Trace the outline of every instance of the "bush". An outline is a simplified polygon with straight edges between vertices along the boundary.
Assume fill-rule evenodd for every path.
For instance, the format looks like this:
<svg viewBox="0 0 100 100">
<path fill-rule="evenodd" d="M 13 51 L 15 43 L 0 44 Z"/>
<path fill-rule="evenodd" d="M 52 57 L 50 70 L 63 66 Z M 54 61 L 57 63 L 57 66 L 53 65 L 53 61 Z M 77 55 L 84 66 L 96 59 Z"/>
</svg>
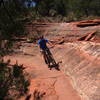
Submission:
<svg viewBox="0 0 100 100">
<path fill-rule="evenodd" d="M 28 74 L 24 72 L 24 68 L 23 65 L 18 65 L 17 63 L 14 65 L 10 65 L 10 60 L 9 60 L 6 62 L 5 63 L 2 59 L 0 62 L 0 100 L 13 100 L 17 99 L 21 96 L 26 94 L 28 92 L 28 88 L 29 84 L 28 76 L 27 76 Z"/>
</svg>

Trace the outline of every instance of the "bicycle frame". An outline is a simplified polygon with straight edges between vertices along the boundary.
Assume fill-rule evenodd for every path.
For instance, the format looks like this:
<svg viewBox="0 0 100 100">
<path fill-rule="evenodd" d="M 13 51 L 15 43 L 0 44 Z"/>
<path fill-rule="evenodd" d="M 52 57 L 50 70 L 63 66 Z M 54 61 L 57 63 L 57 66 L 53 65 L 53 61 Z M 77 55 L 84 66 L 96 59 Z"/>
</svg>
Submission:
<svg viewBox="0 0 100 100">
<path fill-rule="evenodd" d="M 50 51 L 48 49 L 43 51 L 45 63 L 46 62 L 49 66 L 51 62 L 53 66 L 54 65 L 56 64 L 56 63 Z"/>
</svg>

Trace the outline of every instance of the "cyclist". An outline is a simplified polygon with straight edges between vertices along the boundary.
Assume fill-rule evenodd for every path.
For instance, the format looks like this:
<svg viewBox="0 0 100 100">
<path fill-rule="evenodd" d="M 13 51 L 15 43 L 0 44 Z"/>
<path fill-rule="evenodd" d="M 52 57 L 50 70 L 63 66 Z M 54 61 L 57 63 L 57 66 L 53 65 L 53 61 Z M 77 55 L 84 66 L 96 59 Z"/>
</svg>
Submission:
<svg viewBox="0 0 100 100">
<path fill-rule="evenodd" d="M 46 65 L 47 63 L 50 68 L 50 61 L 48 61 L 48 60 L 45 53 L 47 52 L 48 55 L 52 55 L 48 47 L 47 48 L 47 43 L 50 45 L 52 45 L 50 41 L 48 39 L 44 38 L 43 34 L 38 41 L 38 43 L 40 50 L 43 55 L 44 59 L 46 63 Z"/>
</svg>

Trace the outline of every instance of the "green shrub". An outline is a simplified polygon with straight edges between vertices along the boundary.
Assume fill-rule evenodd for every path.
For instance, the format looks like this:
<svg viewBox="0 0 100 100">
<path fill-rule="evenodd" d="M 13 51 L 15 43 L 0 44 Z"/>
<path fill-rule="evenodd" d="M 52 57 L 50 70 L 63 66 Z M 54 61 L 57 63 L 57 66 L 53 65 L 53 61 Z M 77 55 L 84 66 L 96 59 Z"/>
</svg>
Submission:
<svg viewBox="0 0 100 100">
<path fill-rule="evenodd" d="M 28 91 L 29 82 L 28 78 L 28 74 L 26 73 L 25 73 L 23 65 L 18 65 L 17 63 L 14 65 L 10 65 L 10 60 L 9 60 L 6 62 L 5 63 L 2 59 L 0 62 L 0 100 L 13 100 L 17 99 L 23 95 L 25 95 Z"/>
</svg>

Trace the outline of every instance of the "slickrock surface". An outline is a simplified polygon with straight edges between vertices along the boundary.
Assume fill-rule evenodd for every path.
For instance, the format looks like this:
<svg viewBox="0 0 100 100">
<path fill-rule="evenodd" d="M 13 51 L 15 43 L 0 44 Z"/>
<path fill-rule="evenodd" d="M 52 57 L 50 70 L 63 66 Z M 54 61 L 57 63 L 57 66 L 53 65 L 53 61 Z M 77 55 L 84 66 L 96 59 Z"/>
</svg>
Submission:
<svg viewBox="0 0 100 100">
<path fill-rule="evenodd" d="M 62 60 L 63 64 L 62 62 L 63 67 L 63 71 L 71 77 L 73 81 L 73 85 L 84 98 L 86 100 L 100 100 L 100 43 L 95 43 L 97 44 L 90 42 L 77 42 L 75 43 L 66 43 L 62 46 L 58 46 L 55 51 L 57 51 L 55 55 L 58 60 Z M 63 51 L 63 55 L 62 53 Z"/>
<path fill-rule="evenodd" d="M 51 40 L 55 43 L 55 47 L 51 49 L 50 49 L 53 54 L 55 59 L 57 62 L 62 61 L 60 65 L 60 71 L 54 70 L 56 69 L 49 70 L 44 62 L 42 58 L 39 50 L 35 44 L 24 42 L 21 43 L 20 47 L 15 49 L 15 53 L 4 57 L 5 60 L 10 59 L 11 59 L 12 63 L 15 63 L 17 59 L 19 64 L 24 64 L 25 67 L 26 65 L 26 70 L 29 74 L 31 79 L 31 84 L 29 88 L 30 90 L 30 94 L 32 95 L 30 100 L 34 100 L 34 95 L 36 95 L 40 96 L 42 100 L 93 100 L 100 100 L 100 29 L 100 25 L 82 28 L 80 28 L 76 26 L 77 22 L 73 23 L 56 23 L 42 24 L 32 25 L 28 26 L 28 31 L 32 31 L 29 33 L 33 34 L 35 33 L 35 29 L 41 29 L 41 31 L 44 31 L 45 36 Z M 87 41 L 76 41 L 86 33 L 92 31 L 98 31 L 98 32 L 93 38 L 93 42 Z M 25 100 L 25 97 L 21 99 L 21 100 Z M 36 91 L 38 92 L 36 94 L 33 92 Z"/>
<path fill-rule="evenodd" d="M 26 43 L 22 45 L 19 50 L 21 50 L 22 51 L 18 51 L 12 55 L 6 56 L 4 58 L 5 60 L 10 59 L 12 64 L 16 63 L 16 59 L 17 60 L 19 64 L 23 64 L 26 68 L 25 70 L 29 73 L 30 78 L 31 82 L 30 80 L 31 83 L 29 87 L 29 95 L 31 95 L 31 96 L 29 100 L 33 100 L 37 100 L 39 99 L 35 99 L 34 95 L 34 94 L 35 91 L 37 91 L 37 94 L 35 94 L 36 95 L 39 95 L 40 99 L 38 100 L 79 100 L 83 100 L 76 90 L 74 88 L 72 85 L 71 80 L 68 76 L 63 73 L 63 71 L 58 71 L 55 69 L 49 70 L 49 69 L 42 58 L 42 56 L 40 54 L 39 50 L 35 45 Z M 19 99 L 20 100 L 25 100 L 26 97 L 21 97 L 23 98 Z M 43 96 L 40 95 L 44 94 Z M 53 50 L 52 48 L 51 52 Z"/>
</svg>

